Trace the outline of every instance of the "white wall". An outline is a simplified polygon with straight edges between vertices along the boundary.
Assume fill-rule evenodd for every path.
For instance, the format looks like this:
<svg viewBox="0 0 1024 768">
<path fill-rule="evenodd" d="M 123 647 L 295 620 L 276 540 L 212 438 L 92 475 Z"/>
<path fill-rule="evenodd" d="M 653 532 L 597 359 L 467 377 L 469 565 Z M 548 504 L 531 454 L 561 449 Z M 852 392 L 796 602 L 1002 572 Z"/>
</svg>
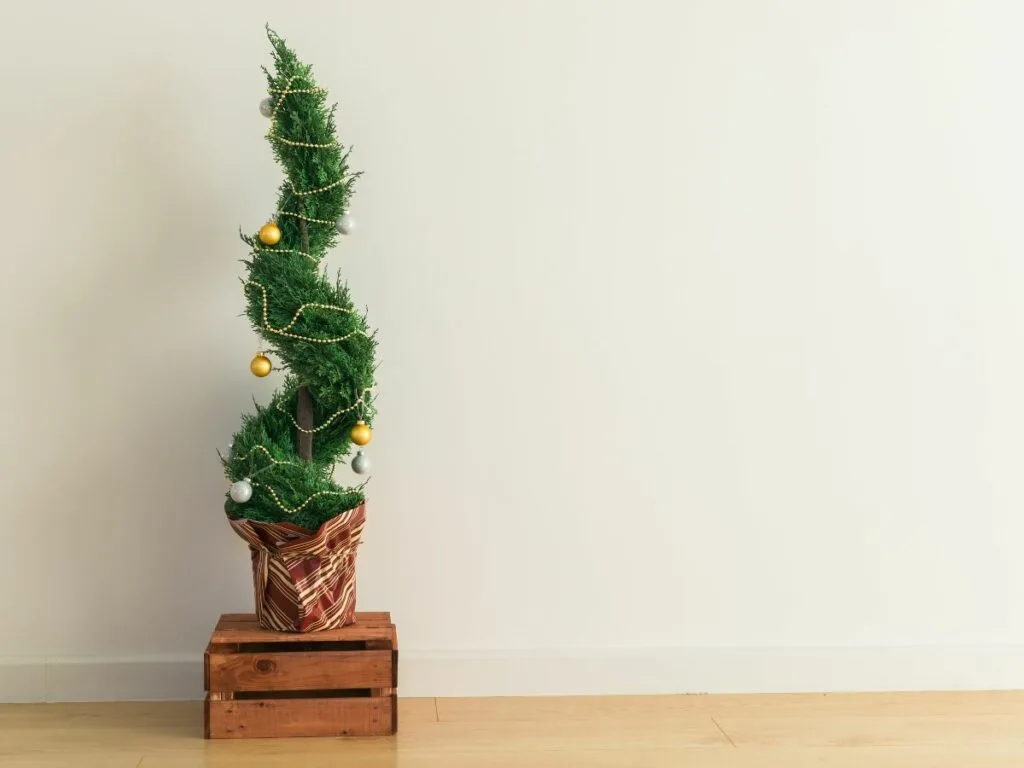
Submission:
<svg viewBox="0 0 1024 768">
<path fill-rule="evenodd" d="M 1024 5 L 1010 0 L 694 0 L 294 2 L 108 2 L 3 4 L 2 205 L 2 544 L 0 574 L 0 699 L 197 696 L 200 652 L 218 613 L 251 608 L 248 553 L 223 520 L 217 455 L 253 396 L 265 401 L 276 382 L 255 380 L 246 369 L 256 343 L 241 313 L 239 227 L 251 232 L 270 213 L 279 180 L 259 116 L 267 20 L 296 47 L 341 104 L 340 131 L 365 174 L 355 201 L 360 230 L 332 256 L 380 332 L 382 362 L 369 526 L 359 568 L 361 608 L 392 610 L 400 629 L 404 694 L 1024 686 L 1024 487 L 1018 479 L 1023 456 L 1024 114 L 1020 106 Z"/>
</svg>

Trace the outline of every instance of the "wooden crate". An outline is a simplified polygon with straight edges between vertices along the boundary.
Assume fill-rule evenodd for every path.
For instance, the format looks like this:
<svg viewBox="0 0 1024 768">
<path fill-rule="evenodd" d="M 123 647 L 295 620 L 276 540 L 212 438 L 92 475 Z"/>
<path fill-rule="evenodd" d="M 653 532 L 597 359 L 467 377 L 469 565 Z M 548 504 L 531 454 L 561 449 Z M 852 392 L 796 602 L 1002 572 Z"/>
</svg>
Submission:
<svg viewBox="0 0 1024 768">
<path fill-rule="evenodd" d="M 260 629 L 254 614 L 225 614 L 219 620 L 205 654 L 205 736 L 212 739 L 233 738 L 376 736 L 397 733 L 397 677 L 398 653 L 396 629 L 388 612 L 356 613 L 356 623 L 340 629 L 309 633 L 281 633 Z"/>
</svg>

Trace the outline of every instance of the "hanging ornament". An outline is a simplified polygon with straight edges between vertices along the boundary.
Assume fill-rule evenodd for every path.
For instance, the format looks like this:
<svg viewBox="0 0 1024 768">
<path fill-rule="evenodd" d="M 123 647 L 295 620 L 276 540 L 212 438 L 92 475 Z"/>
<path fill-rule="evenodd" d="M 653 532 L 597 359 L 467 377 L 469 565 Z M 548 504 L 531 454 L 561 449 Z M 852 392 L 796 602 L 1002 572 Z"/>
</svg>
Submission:
<svg viewBox="0 0 1024 768">
<path fill-rule="evenodd" d="M 372 438 L 372 429 L 363 420 L 359 420 L 356 425 L 352 428 L 350 435 L 353 442 L 358 445 L 363 446 L 369 444 Z"/>
<path fill-rule="evenodd" d="M 260 102 L 259 109 L 262 116 L 269 118 L 273 116 L 274 108 L 273 102 L 271 98 L 265 98 Z"/>
<path fill-rule="evenodd" d="M 354 472 L 358 474 L 365 474 L 369 472 L 371 468 L 371 464 L 369 459 L 362 451 L 358 451 L 352 460 L 351 467 Z"/>
<path fill-rule="evenodd" d="M 272 221 L 264 225 L 259 231 L 259 238 L 262 243 L 266 245 L 275 245 L 281 240 L 281 229 Z"/>
<path fill-rule="evenodd" d="M 234 452 L 233 441 L 230 441 L 227 446 L 226 453 L 222 453 L 218 447 L 217 452 L 223 461 L 233 461 L 235 453 Z"/>
<path fill-rule="evenodd" d="M 251 499 L 253 491 L 253 487 L 249 478 L 245 478 L 232 484 L 229 493 L 231 499 L 237 503 L 245 503 Z"/>
<path fill-rule="evenodd" d="M 250 367 L 251 372 L 258 377 L 265 377 L 272 371 L 272 364 L 269 358 L 265 356 L 263 352 L 258 352 L 251 362 Z"/>
<path fill-rule="evenodd" d="M 336 221 L 336 227 L 339 232 L 344 235 L 350 234 L 356 228 L 356 222 L 354 217 L 350 214 L 346 212 Z"/>
</svg>

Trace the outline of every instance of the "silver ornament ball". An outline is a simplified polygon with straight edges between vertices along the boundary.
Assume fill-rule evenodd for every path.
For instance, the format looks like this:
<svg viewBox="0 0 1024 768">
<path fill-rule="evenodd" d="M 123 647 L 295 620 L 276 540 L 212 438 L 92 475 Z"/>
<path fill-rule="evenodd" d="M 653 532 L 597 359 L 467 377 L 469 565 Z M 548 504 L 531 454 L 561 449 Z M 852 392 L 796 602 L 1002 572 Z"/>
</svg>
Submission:
<svg viewBox="0 0 1024 768">
<path fill-rule="evenodd" d="M 250 500 L 252 496 L 253 490 L 251 483 L 248 478 L 236 482 L 231 486 L 229 494 L 232 500 L 237 503 L 244 503 Z"/>
<path fill-rule="evenodd" d="M 336 227 L 339 232 L 344 235 L 350 234 L 356 228 L 356 222 L 354 217 L 348 213 L 344 213 L 336 223 Z"/>
<path fill-rule="evenodd" d="M 361 451 L 358 451 L 356 455 L 352 460 L 351 465 L 353 471 L 358 474 L 365 474 L 370 471 L 371 465 L 369 458 Z"/>
<path fill-rule="evenodd" d="M 260 103 L 259 108 L 260 112 L 264 117 L 269 118 L 273 116 L 274 108 L 273 101 L 269 98 L 265 98 Z"/>
</svg>

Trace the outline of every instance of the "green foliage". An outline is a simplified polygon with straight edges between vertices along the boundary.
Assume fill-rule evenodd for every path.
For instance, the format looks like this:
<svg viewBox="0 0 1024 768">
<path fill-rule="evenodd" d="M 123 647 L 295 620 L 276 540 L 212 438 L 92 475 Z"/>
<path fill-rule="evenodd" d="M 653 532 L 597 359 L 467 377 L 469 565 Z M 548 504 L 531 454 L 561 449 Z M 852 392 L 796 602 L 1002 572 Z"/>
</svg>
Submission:
<svg viewBox="0 0 1024 768">
<path fill-rule="evenodd" d="M 339 280 L 330 282 L 319 264 L 340 237 L 333 223 L 346 211 L 359 172 L 349 170 L 349 151 L 337 142 L 333 108 L 314 79 L 311 66 L 301 63 L 280 37 L 267 27 L 275 64 L 272 71 L 265 68 L 269 94 L 276 107 L 267 138 L 286 176 L 280 187 L 275 220 L 283 236 L 275 246 L 264 246 L 255 234 L 241 236 L 250 249 L 243 286 L 247 314 L 277 368 L 288 371 L 283 384 L 269 404 L 243 416 L 241 426 L 234 436 L 233 457 L 222 460 L 229 481 L 251 478 L 255 487 L 251 500 L 240 505 L 227 498 L 224 509 L 229 515 L 259 521 L 286 521 L 311 529 L 363 501 L 363 487 L 341 488 L 332 478 L 335 462 L 351 450 L 350 431 L 360 417 L 371 424 L 374 411 L 370 389 L 374 383 L 376 341 L 363 314 L 355 310 L 346 286 Z M 313 462 L 301 461 L 296 450 L 296 393 L 301 385 L 309 388 L 314 404 Z M 309 339 L 345 339 L 319 344 Z M 310 194 L 295 194 L 326 187 L 330 188 Z M 309 222 L 292 214 L 329 223 Z M 306 147 L 294 143 L 330 146 Z M 306 92 L 282 94 L 286 90 Z"/>
</svg>

